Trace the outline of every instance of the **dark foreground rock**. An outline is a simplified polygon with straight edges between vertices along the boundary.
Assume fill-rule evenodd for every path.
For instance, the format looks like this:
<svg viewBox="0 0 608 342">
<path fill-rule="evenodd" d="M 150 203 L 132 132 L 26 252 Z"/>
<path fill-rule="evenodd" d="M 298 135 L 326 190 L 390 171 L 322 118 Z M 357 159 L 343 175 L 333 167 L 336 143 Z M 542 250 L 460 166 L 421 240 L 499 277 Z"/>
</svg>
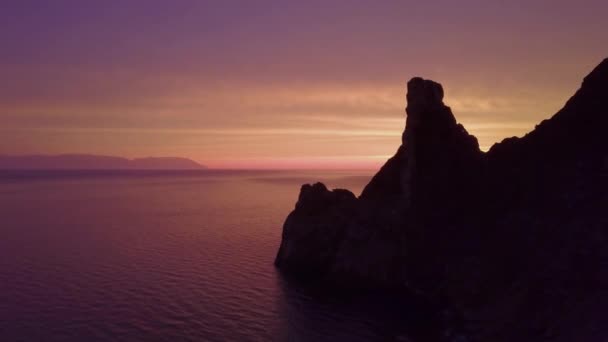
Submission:
<svg viewBox="0 0 608 342">
<path fill-rule="evenodd" d="M 465 317 L 473 339 L 492 341 L 602 341 L 608 339 L 608 133 L 608 58 L 586 77 L 581 87 L 559 112 L 522 138 L 509 138 L 495 145 L 486 153 L 479 150 L 477 140 L 456 121 L 449 107 L 444 105 L 442 85 L 416 77 L 408 82 L 406 128 L 399 148 L 367 185 L 358 199 L 348 190 L 328 190 L 323 184 L 303 185 L 295 210 L 286 219 L 276 265 L 285 272 L 346 288 L 401 289 L 418 293 L 455 310 Z"/>
</svg>

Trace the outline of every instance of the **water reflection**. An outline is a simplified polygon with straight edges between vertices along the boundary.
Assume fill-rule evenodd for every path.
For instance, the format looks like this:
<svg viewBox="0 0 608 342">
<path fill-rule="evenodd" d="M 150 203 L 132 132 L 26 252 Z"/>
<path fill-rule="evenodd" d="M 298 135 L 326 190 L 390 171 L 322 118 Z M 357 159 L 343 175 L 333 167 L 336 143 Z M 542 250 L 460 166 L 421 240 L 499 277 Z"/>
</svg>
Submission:
<svg viewBox="0 0 608 342">
<path fill-rule="evenodd" d="M 288 341 L 440 341 L 441 333 L 435 316 L 416 299 L 402 294 L 356 293 L 347 293 L 328 290 L 321 283 L 305 283 L 297 279 L 277 273 L 277 282 L 282 295 L 279 305 L 280 314 L 287 319 L 281 335 Z"/>
</svg>

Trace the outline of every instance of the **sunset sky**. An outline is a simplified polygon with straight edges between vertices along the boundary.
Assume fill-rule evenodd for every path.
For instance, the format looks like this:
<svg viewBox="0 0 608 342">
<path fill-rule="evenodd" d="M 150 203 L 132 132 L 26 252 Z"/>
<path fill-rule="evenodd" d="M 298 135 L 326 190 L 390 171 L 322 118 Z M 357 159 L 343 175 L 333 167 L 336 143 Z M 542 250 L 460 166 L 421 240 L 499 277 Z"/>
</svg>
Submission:
<svg viewBox="0 0 608 342">
<path fill-rule="evenodd" d="M 608 1 L 485 1 L 408 1 L 310 0 L 304 1 L 158 0 L 54 1 L 3 0 L 0 7 L 0 154 L 26 154 L 89 153 L 130 157 L 184 156 L 216 168 L 376 167 L 397 150 L 404 125 L 405 83 L 415 75 L 443 83 L 446 103 L 485 149 L 506 137 L 525 134 L 541 120 L 554 114 L 579 86 L 584 76 L 608 54 Z"/>
</svg>

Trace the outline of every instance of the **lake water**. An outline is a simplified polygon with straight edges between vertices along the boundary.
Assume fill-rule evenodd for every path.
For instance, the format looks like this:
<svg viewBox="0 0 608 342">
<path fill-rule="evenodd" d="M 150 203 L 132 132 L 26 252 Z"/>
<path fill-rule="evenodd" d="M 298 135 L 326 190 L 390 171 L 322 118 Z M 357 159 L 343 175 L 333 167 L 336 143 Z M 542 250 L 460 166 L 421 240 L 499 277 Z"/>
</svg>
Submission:
<svg viewBox="0 0 608 342">
<path fill-rule="evenodd" d="M 5 172 L 0 173 L 0 341 L 367 341 L 400 339 L 405 341 L 403 308 L 389 300 L 385 302 L 365 297 L 347 299 L 318 294 L 282 277 L 273 266 L 285 217 L 294 207 L 301 183 L 323 180 L 330 187 L 348 188 L 358 194 L 370 178 L 372 172 L 259 171 L 134 172 Z"/>
</svg>

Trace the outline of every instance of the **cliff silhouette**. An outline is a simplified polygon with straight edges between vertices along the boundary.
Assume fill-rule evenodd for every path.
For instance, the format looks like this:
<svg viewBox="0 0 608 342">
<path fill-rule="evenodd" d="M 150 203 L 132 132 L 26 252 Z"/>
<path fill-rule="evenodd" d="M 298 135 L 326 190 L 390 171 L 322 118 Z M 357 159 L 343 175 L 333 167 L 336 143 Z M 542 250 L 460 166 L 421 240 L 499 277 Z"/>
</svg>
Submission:
<svg viewBox="0 0 608 342">
<path fill-rule="evenodd" d="M 476 138 L 467 132 L 444 103 L 442 85 L 433 81 L 413 77 L 407 84 L 407 118 L 401 146 L 372 179 L 359 197 L 344 189 L 329 190 L 321 183 L 303 185 L 296 205 L 285 221 L 282 238 L 275 265 L 285 272 L 341 288 L 394 289 L 416 293 L 463 316 L 469 340 L 492 341 L 600 341 L 608 337 L 608 187 L 608 59 L 604 59 L 584 80 L 581 87 L 560 111 L 523 137 L 505 139 L 485 153 L 480 150 Z"/>
</svg>

